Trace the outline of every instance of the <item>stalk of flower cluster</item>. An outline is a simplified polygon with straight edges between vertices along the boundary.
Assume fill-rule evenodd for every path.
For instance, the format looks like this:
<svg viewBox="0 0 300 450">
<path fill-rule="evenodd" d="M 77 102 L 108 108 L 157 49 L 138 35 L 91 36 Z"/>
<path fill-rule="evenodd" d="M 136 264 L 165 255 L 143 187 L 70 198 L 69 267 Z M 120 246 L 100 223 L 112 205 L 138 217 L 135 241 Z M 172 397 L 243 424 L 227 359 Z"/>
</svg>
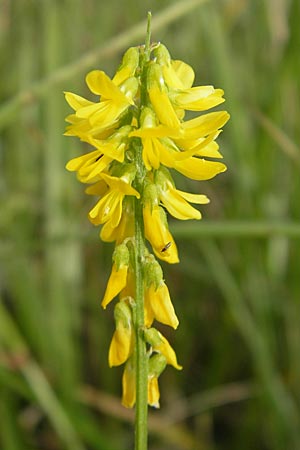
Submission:
<svg viewBox="0 0 300 450">
<path fill-rule="evenodd" d="M 143 450 L 147 448 L 147 423 L 148 401 L 148 359 L 146 347 L 146 343 L 144 337 L 144 281 L 142 263 L 145 245 L 144 238 L 142 207 L 141 202 L 135 198 L 135 246 L 134 250 L 135 258 L 134 262 L 135 276 L 135 325 L 136 347 L 136 399 L 135 422 L 135 450 Z M 136 158 L 138 163 L 139 159 L 142 152 L 142 148 L 138 148 Z"/>
<path fill-rule="evenodd" d="M 145 252 L 144 235 L 143 212 L 142 202 L 138 199 L 135 199 L 135 298 L 136 304 L 135 323 L 136 345 L 136 399 L 135 422 L 135 450 L 145 450 L 147 447 L 147 440 L 148 428 L 147 424 L 148 406 L 148 359 L 144 331 L 145 322 L 144 317 L 144 283 L 142 259 Z M 140 142 L 136 147 L 135 155 L 137 171 L 136 182 L 136 189 L 140 192 L 142 191 L 145 171 L 142 155 L 143 148 Z M 144 77 L 144 72 L 150 57 L 151 21 L 151 13 L 148 11 L 147 32 L 145 42 L 145 46 L 141 69 L 142 73 L 142 80 Z M 141 91 L 141 102 L 139 116 L 143 106 L 143 99 L 146 99 L 146 85 L 142 82 Z"/>
</svg>

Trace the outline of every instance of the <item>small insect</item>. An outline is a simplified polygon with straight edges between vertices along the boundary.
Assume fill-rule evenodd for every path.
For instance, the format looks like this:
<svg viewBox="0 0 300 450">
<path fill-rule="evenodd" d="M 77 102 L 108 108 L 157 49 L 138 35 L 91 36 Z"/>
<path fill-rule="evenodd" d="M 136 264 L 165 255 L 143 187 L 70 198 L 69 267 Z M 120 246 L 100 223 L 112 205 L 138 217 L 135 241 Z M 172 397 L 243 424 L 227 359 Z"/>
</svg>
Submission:
<svg viewBox="0 0 300 450">
<path fill-rule="evenodd" d="M 171 244 L 171 242 L 169 242 L 162 248 L 161 252 L 165 252 L 170 248 Z"/>
<path fill-rule="evenodd" d="M 99 161 L 103 156 L 103 154 L 100 155 L 96 158 L 95 162 Z"/>
</svg>

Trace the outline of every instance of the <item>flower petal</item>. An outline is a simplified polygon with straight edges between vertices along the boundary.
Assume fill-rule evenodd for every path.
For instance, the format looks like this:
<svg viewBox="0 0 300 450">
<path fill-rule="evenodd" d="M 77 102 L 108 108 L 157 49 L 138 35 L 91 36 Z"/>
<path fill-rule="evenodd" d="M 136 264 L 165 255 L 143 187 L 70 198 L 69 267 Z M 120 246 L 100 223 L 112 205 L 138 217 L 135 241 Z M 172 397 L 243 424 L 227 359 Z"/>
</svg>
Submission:
<svg viewBox="0 0 300 450">
<path fill-rule="evenodd" d="M 121 266 L 118 271 L 116 267 L 117 265 L 113 264 L 112 271 L 109 279 L 107 285 L 104 297 L 101 304 L 104 309 L 106 309 L 106 306 L 123 290 L 126 285 L 127 277 L 128 265 Z"/>
<path fill-rule="evenodd" d="M 166 84 L 171 88 L 182 89 L 190 88 L 193 83 L 195 75 L 192 67 L 182 61 L 178 60 L 173 60 L 170 65 L 171 66 L 167 65 L 163 67 L 163 73 Z"/>
<path fill-rule="evenodd" d="M 109 366 L 111 367 L 120 365 L 127 361 L 130 355 L 131 351 L 132 329 L 129 327 L 119 326 L 115 331 L 110 345 L 109 352 Z"/>
<path fill-rule="evenodd" d="M 89 88 L 94 94 L 103 96 L 103 98 L 108 99 L 113 99 L 118 101 L 123 100 L 124 102 L 124 94 L 122 94 L 120 90 L 105 73 L 106 72 L 98 70 L 94 70 L 87 74 L 86 78 L 86 82 Z"/>
<path fill-rule="evenodd" d="M 181 370 L 182 368 L 183 367 L 178 364 L 177 359 L 175 352 L 165 337 L 160 333 L 159 332 L 160 338 L 160 343 L 158 344 L 153 346 L 153 350 L 158 352 L 164 355 L 166 359 L 168 364 L 172 365 L 175 369 Z"/>
<path fill-rule="evenodd" d="M 160 406 L 159 402 L 160 394 L 159 388 L 158 381 L 157 377 L 151 376 L 153 377 L 148 377 L 148 403 L 151 407 L 159 408 Z"/>
<path fill-rule="evenodd" d="M 156 256 L 160 259 L 172 264 L 179 262 L 177 248 L 176 244 L 173 237 L 168 228 L 167 222 L 164 211 L 161 207 L 157 206 L 151 207 L 147 202 L 143 209 L 143 214 L 145 234 L 146 239 L 150 242 Z"/>
<path fill-rule="evenodd" d="M 168 325 L 175 329 L 178 327 L 179 322 L 177 317 L 172 303 L 170 298 L 169 291 L 165 283 L 162 283 L 156 290 L 154 284 L 151 284 L 149 288 L 145 292 L 145 298 L 149 303 L 154 314 L 155 319 L 161 323 Z"/>
<path fill-rule="evenodd" d="M 136 379 L 134 364 L 133 366 L 132 358 L 130 358 L 127 362 L 123 373 L 122 382 L 122 405 L 128 408 L 132 408 L 134 405 L 136 400 L 136 396 L 135 377 Z"/>
<path fill-rule="evenodd" d="M 153 85 L 148 91 L 150 99 L 154 110 L 158 118 L 162 124 L 172 128 L 179 128 L 180 124 L 176 114 L 168 96 L 166 92 L 161 92 L 159 88 Z"/>
<path fill-rule="evenodd" d="M 223 126 L 229 119 L 229 114 L 225 111 L 221 111 L 219 112 L 213 112 L 206 114 L 200 116 L 190 120 L 183 123 L 182 126 L 183 133 L 185 138 L 191 139 L 195 139 L 206 136 L 214 132 Z"/>
<path fill-rule="evenodd" d="M 189 202 L 197 204 L 206 204 L 210 201 L 206 195 L 198 194 L 194 194 L 185 192 L 177 189 L 177 193 L 179 193 L 183 198 Z"/>
<path fill-rule="evenodd" d="M 197 220 L 201 218 L 201 214 L 198 210 L 193 207 L 180 195 L 176 189 L 169 189 L 161 192 L 161 200 L 166 208 L 170 214 L 180 220 L 197 219 Z"/>
<path fill-rule="evenodd" d="M 66 100 L 71 107 L 76 111 L 81 108 L 86 107 L 93 104 L 94 103 L 76 94 L 69 92 L 64 92 Z"/>
<path fill-rule="evenodd" d="M 194 180 L 207 180 L 212 178 L 218 174 L 223 172 L 227 170 L 225 164 L 219 162 L 211 161 L 194 157 L 190 157 L 190 158 L 180 161 L 174 163 L 174 167 L 177 171 L 190 178 Z"/>
</svg>

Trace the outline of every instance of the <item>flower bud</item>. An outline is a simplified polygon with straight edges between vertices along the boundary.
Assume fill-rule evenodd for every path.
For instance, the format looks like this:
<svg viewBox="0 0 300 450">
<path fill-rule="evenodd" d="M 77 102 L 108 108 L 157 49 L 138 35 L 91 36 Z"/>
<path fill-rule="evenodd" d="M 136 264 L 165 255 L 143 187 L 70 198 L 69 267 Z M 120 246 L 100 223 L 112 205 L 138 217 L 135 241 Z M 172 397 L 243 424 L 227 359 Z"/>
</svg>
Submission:
<svg viewBox="0 0 300 450">
<path fill-rule="evenodd" d="M 153 284 L 156 290 L 163 280 L 163 273 L 160 264 L 154 259 L 153 255 L 149 255 L 144 266 L 144 275 L 145 279 L 146 287 L 148 287 Z"/>
<path fill-rule="evenodd" d="M 182 366 L 178 365 L 176 355 L 173 349 L 167 340 L 159 331 L 154 328 L 144 330 L 144 334 L 146 342 L 150 344 L 155 352 L 162 353 L 160 354 L 164 355 L 167 361 L 167 364 L 173 365 L 176 369 L 181 370 Z"/>
<path fill-rule="evenodd" d="M 157 63 L 163 66 L 166 65 L 170 65 L 171 61 L 171 58 L 169 52 L 166 47 L 162 44 L 161 43 L 154 49 L 153 53 L 156 58 Z"/>
<path fill-rule="evenodd" d="M 154 377 L 158 378 L 165 369 L 167 364 L 167 361 L 164 355 L 157 353 L 153 355 L 152 355 L 149 360 L 148 371 L 148 376 L 150 377 Z"/>
<path fill-rule="evenodd" d="M 117 85 L 119 85 L 128 78 L 134 75 L 139 63 L 139 51 L 137 47 L 130 47 L 125 53 L 123 57 L 122 62 L 117 71 L 113 79 L 113 82 Z"/>
<path fill-rule="evenodd" d="M 116 246 L 115 250 L 114 251 L 113 256 L 112 258 L 116 266 L 117 270 L 124 266 L 128 266 L 129 264 L 129 251 L 126 245 L 127 244 L 122 243 L 122 244 Z"/>
<path fill-rule="evenodd" d="M 114 316 L 116 325 L 116 329 L 113 336 L 110 346 L 109 351 L 109 367 L 116 366 L 123 364 L 129 357 L 131 353 L 132 343 L 132 323 L 131 310 L 129 306 L 125 301 L 121 301 L 116 304 L 114 311 Z"/>
<path fill-rule="evenodd" d="M 140 121 L 142 129 L 143 128 L 153 128 L 157 126 L 157 122 L 156 117 L 154 112 L 151 108 L 147 107 L 144 107 L 142 111 Z"/>
<path fill-rule="evenodd" d="M 143 201 L 144 205 L 148 204 L 150 207 L 151 212 L 153 208 L 153 207 L 159 205 L 157 189 L 155 184 L 150 181 L 149 178 L 146 178 L 144 183 L 143 196 Z"/>
</svg>

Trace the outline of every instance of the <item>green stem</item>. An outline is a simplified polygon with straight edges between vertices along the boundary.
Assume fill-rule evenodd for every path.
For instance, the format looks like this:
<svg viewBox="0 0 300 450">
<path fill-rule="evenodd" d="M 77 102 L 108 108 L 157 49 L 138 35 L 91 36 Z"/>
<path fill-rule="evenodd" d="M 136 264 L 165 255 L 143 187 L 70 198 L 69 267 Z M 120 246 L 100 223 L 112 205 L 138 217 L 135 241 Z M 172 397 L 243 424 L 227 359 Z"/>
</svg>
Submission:
<svg viewBox="0 0 300 450">
<path fill-rule="evenodd" d="M 136 199 L 135 206 L 135 281 L 136 289 L 135 293 L 136 309 L 135 319 L 136 339 L 136 401 L 135 424 L 135 450 L 147 450 L 147 417 L 148 411 L 147 400 L 148 372 L 148 359 L 146 349 L 146 344 L 143 337 L 144 321 L 144 291 L 143 280 L 142 261 L 144 249 L 142 206 L 140 200 Z"/>
<path fill-rule="evenodd" d="M 148 359 L 146 345 L 144 338 L 144 286 L 142 261 L 144 253 L 144 230 L 143 223 L 142 204 L 141 199 L 135 199 L 135 296 L 136 306 L 135 319 L 136 341 L 136 403 L 135 426 L 135 450 L 147 450 L 147 440 L 148 428 L 147 424 L 148 406 Z M 150 59 L 151 20 L 151 13 L 148 12 L 147 30 L 145 43 L 144 56 L 142 63 L 142 99 L 146 99 L 145 72 L 147 63 Z M 142 192 L 144 173 L 144 167 L 142 155 L 142 146 L 140 142 L 136 147 L 135 155 L 137 171 L 136 178 L 136 185 L 139 191 Z M 143 106 L 142 100 L 141 111 Z"/>
</svg>

